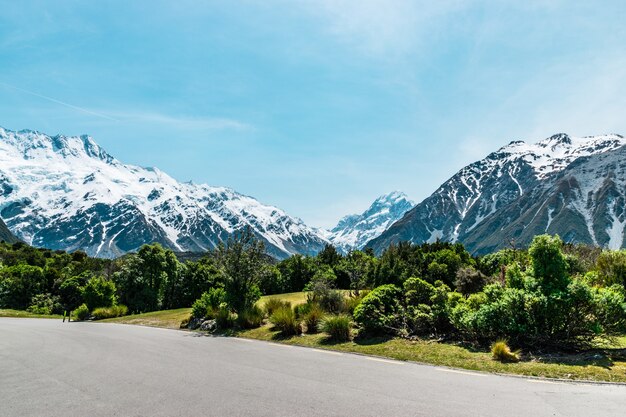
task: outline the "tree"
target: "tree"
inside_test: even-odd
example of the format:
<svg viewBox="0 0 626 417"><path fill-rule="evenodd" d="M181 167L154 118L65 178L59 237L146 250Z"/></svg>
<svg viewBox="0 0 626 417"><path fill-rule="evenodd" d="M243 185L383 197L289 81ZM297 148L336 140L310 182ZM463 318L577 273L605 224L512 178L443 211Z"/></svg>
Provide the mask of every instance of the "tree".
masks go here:
<svg viewBox="0 0 626 417"><path fill-rule="evenodd" d="M226 244L219 244L215 254L218 267L224 278L227 303L236 312L242 312L253 307L256 302L260 297L259 285L265 257L265 247L262 241L256 239L250 229L246 228L245 230L229 238Z"/></svg>
<svg viewBox="0 0 626 417"><path fill-rule="evenodd" d="M172 251L163 249L159 244L143 245L137 254L129 255L122 260L120 270L114 275L114 279L120 293L120 301L132 311L144 312L157 310L163 307L164 299L168 304L177 296L176 292L178 283L179 265L177 260Z"/></svg>
<svg viewBox="0 0 626 417"><path fill-rule="evenodd" d="M533 269L533 273L542 288L544 293L550 293L556 290L565 290L570 282L567 271L567 262L562 250L563 243L558 236L540 235L534 238L529 249L529 253Z"/></svg>
<svg viewBox="0 0 626 417"><path fill-rule="evenodd" d="M23 264L19 264L13 266L0 268L0 307L24 310L28 307L33 296L41 293L48 292L45 283L45 276L42 267Z"/></svg>
<svg viewBox="0 0 626 417"><path fill-rule="evenodd" d="M610 286L614 284L618 284L626 288L626 250L616 250L618 251L604 250L598 257L596 263L596 268L598 272L598 277L601 283L605 286Z"/></svg>
<svg viewBox="0 0 626 417"><path fill-rule="evenodd" d="M96 308L101 307L109 307L115 305L117 301L116 292L116 287L114 283L101 277L92 277L82 289L82 296L89 310L92 311Z"/></svg>

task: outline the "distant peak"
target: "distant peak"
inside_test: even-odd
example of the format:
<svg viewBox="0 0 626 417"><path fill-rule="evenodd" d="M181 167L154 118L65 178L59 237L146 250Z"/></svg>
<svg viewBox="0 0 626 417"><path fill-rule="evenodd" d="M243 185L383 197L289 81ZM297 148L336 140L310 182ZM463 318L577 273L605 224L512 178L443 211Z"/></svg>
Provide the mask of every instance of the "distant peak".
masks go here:
<svg viewBox="0 0 626 417"><path fill-rule="evenodd" d="M562 133L557 133L539 142L538 141L538 145L544 147L553 146L559 144L570 145L572 144L572 140L568 134Z"/></svg>
<svg viewBox="0 0 626 417"><path fill-rule="evenodd" d="M92 158L98 159L108 163L114 162L114 158L98 145L92 137L88 135L73 136L57 135L52 136L36 131L28 129L24 129L17 131L13 131L8 129L0 128L0 136L26 156L35 151L42 152L46 152L51 155L56 154L65 157L71 156L76 157L86 156Z"/></svg>

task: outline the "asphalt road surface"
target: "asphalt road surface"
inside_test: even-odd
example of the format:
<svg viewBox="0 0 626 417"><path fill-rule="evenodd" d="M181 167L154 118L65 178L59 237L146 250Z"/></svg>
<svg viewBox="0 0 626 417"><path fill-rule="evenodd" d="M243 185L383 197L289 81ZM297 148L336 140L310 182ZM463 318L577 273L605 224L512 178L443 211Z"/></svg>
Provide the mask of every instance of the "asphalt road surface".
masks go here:
<svg viewBox="0 0 626 417"><path fill-rule="evenodd" d="M626 386L551 382L460 371L430 366L241 339L204 336L197 333L104 323L63 323L59 320L22 319L0 318L0 416L125 416L395 416L568 416L626 416Z"/></svg>

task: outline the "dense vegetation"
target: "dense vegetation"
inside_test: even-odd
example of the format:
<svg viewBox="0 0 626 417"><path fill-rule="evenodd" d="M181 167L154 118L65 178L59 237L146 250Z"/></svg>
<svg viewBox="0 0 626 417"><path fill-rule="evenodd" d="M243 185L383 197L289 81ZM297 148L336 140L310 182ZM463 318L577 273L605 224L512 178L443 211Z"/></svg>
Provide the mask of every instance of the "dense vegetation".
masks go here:
<svg viewBox="0 0 626 417"><path fill-rule="evenodd" d="M193 306L192 313L197 322L212 321L214 327L257 328L266 319L285 334L326 332L333 340L346 340L354 335L412 337L459 340L487 346L498 340L506 340L517 348L578 348L626 332L626 250L614 251L563 244L558 237L537 236L528 250L507 249L479 258L471 256L462 245L440 242L418 245L403 243L391 246L378 258L370 251L356 251L343 255L329 245L315 257L296 255L279 262L267 257L262 243L245 231L196 261L179 262L175 253L158 245L146 245L137 252L115 260L93 259L80 252L69 253L32 248L22 243L0 245L0 308L27 310L41 315L73 310L76 318L105 318L134 313ZM307 304L295 306L277 301L266 303L264 311L255 304L262 294L304 291L308 294Z"/></svg>

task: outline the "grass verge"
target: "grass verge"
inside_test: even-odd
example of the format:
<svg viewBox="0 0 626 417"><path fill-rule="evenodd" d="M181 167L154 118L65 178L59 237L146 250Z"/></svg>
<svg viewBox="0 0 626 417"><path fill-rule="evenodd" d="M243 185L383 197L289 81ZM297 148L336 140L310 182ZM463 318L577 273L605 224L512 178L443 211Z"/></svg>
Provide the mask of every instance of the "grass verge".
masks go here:
<svg viewBox="0 0 626 417"><path fill-rule="evenodd" d="M50 315L34 314L27 311L7 309L0 309L0 317L23 318L37 318L58 319L62 319L63 315Z"/></svg>
<svg viewBox="0 0 626 417"><path fill-rule="evenodd" d="M541 357L524 357L519 363L503 363L493 360L489 350L478 350L456 344L427 341L412 341L394 338L357 339L347 342L334 343L322 334L282 337L278 331L274 331L268 324L260 328L237 332L236 336L245 338L277 342L285 344L328 349L337 351L380 356L405 361L411 361L477 371L539 377L580 380L619 382L626 383L626 349L605 349L573 355L548 355ZM622 338L622 342L626 342L626 338Z"/></svg>

